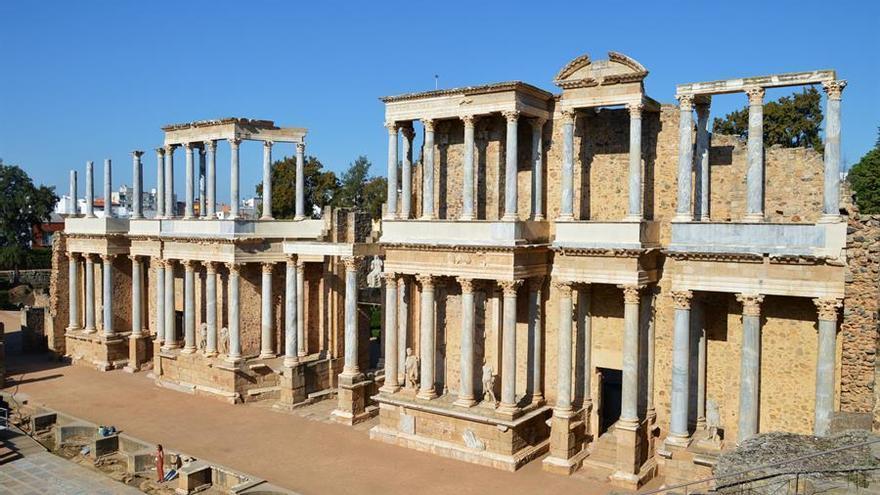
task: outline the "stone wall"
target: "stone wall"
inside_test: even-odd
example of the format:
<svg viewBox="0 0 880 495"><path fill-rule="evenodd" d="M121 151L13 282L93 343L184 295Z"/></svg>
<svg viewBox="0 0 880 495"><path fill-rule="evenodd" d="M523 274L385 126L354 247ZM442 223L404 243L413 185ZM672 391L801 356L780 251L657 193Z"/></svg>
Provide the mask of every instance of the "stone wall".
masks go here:
<svg viewBox="0 0 880 495"><path fill-rule="evenodd" d="M51 333L48 337L48 347L57 356L62 356L66 354L64 333L69 323L69 261L66 254L67 236L64 232L58 232L52 247L52 267L49 288L50 303L49 308L49 317L52 321L50 327Z"/></svg>
<svg viewBox="0 0 880 495"><path fill-rule="evenodd" d="M50 286L51 282L51 269L36 269L34 270L20 270L18 273L18 282L22 284L26 284L36 288L46 288ZM15 278L15 272L11 270L2 270L0 273L0 281L7 283L13 283Z"/></svg>

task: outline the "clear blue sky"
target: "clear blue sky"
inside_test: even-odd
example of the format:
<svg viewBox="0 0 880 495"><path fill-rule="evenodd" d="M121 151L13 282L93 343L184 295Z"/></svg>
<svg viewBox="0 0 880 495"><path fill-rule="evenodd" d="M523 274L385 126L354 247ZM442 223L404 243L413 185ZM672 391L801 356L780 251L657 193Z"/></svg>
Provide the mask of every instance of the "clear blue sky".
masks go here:
<svg viewBox="0 0 880 495"><path fill-rule="evenodd" d="M279 125L309 127L307 154L317 155L327 167L340 172L360 153L374 161L373 174L383 175L387 142L379 96L434 88L434 73L443 87L519 79L553 91L552 78L560 67L583 52L602 59L609 50L621 51L643 63L651 72L646 82L649 95L662 102L673 102L674 84L781 72L833 68L849 82L843 97L843 158L851 165L874 143L880 123L880 1L666 2L523 2L408 2L156 1L98 1L54 2L11 0L0 3L0 155L6 163L20 164L38 182L57 185L60 194L67 192L67 171L94 159L99 175L103 158L114 159L114 187L131 181L130 149L145 149L145 188L155 185L155 147L161 144L160 125L227 116L272 119ZM242 147L242 197L252 196L260 175L262 149L257 142ZM228 145L218 153L218 199L228 199ZM713 100L713 117L745 104L744 95L730 95ZM294 152L290 145L276 147L275 158ZM183 185L183 166L176 166L176 184ZM768 100L783 93L771 91Z"/></svg>

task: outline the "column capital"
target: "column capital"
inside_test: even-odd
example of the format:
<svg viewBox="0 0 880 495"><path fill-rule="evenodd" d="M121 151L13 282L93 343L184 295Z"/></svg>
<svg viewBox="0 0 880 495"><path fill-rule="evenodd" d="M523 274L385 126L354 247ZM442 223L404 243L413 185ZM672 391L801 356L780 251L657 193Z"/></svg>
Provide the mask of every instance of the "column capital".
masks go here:
<svg viewBox="0 0 880 495"><path fill-rule="evenodd" d="M516 110L509 110L501 112L504 117L507 121L508 123L517 121L520 115L520 111Z"/></svg>
<svg viewBox="0 0 880 495"><path fill-rule="evenodd" d="M161 259L153 257L151 257L149 261L150 267L154 269L164 268L164 264Z"/></svg>
<svg viewBox="0 0 880 495"><path fill-rule="evenodd" d="M205 267L207 274L216 274L217 267L218 263L213 261L203 261L202 264Z"/></svg>
<svg viewBox="0 0 880 495"><path fill-rule="evenodd" d="M140 150L134 150L132 151L131 152L132 156L138 159L142 158L141 157L144 153L144 151Z"/></svg>
<svg viewBox="0 0 880 495"><path fill-rule="evenodd" d="M305 147L305 143L296 143L296 149L297 153L304 153Z"/></svg>
<svg viewBox="0 0 880 495"><path fill-rule="evenodd" d="M561 292L563 297L571 297L574 285L572 281L567 280L553 279L552 284L553 288L558 291Z"/></svg>
<svg viewBox="0 0 880 495"><path fill-rule="evenodd" d="M522 285L523 279L518 279L516 280L498 280L497 283L501 288L504 296L516 296L518 288Z"/></svg>
<svg viewBox="0 0 880 495"><path fill-rule="evenodd" d="M183 143L183 146L187 152L191 152L193 148L194 144L195 143L189 142L185 142L187 143Z"/></svg>
<svg viewBox="0 0 880 495"><path fill-rule="evenodd" d="M642 117L642 113L644 108L644 104L640 102L636 103L627 104L626 107L630 115L630 118L635 119L639 119Z"/></svg>
<svg viewBox="0 0 880 495"><path fill-rule="evenodd" d="M543 289L545 282L545 276L537 276L535 277L531 277L527 279L528 286L530 291L539 291Z"/></svg>
<svg viewBox="0 0 880 495"><path fill-rule="evenodd" d="M341 260L345 267L347 271L356 271L360 266L363 258L352 256L344 256Z"/></svg>
<svg viewBox="0 0 880 495"><path fill-rule="evenodd" d="M469 127L473 128L476 122L477 118L475 115L470 114L468 115L464 115L459 117L462 121L463 122L465 127Z"/></svg>
<svg viewBox="0 0 880 495"><path fill-rule="evenodd" d="M398 274L394 272L383 272L381 276L385 279L386 287L391 287L392 285L396 286Z"/></svg>
<svg viewBox="0 0 880 495"><path fill-rule="evenodd" d="M698 118L708 117L709 112L710 108L710 101L711 103L710 97L706 97L706 98L696 101L694 106L698 116Z"/></svg>
<svg viewBox="0 0 880 495"><path fill-rule="evenodd" d="M434 284L434 276L430 274L419 274L415 276L417 280L422 287L422 290L433 290Z"/></svg>
<svg viewBox="0 0 880 495"><path fill-rule="evenodd" d="M181 263L185 270L185 271L190 272L194 271L196 262L194 260L188 259L184 259L186 260L181 260Z"/></svg>
<svg viewBox="0 0 880 495"><path fill-rule="evenodd" d="M78 256L78 254L74 252L68 252L67 255L69 261L74 262L77 260Z"/></svg>
<svg viewBox="0 0 880 495"><path fill-rule="evenodd" d="M240 274L241 268L242 268L242 264L237 262L231 262L229 263L225 263L225 265L231 274Z"/></svg>
<svg viewBox="0 0 880 495"><path fill-rule="evenodd" d="M166 151L164 147L157 147L155 149L157 156L162 157L163 157Z"/></svg>
<svg viewBox="0 0 880 495"><path fill-rule="evenodd" d="M673 299L675 309L679 309L688 310L691 308L691 303L693 296L692 291L688 290L682 290L678 291L672 291L671 296Z"/></svg>
<svg viewBox="0 0 880 495"><path fill-rule="evenodd" d="M414 138L415 133L411 122L406 122L408 123L401 124L400 129L402 134L406 139L411 140Z"/></svg>
<svg viewBox="0 0 880 495"><path fill-rule="evenodd" d="M840 100L843 89L847 86L847 80L836 80L834 81L828 81L822 83L823 89L829 99L833 99Z"/></svg>
<svg viewBox="0 0 880 495"><path fill-rule="evenodd" d="M134 263L136 263L140 261L143 256L135 254L130 254L126 257Z"/></svg>
<svg viewBox="0 0 880 495"><path fill-rule="evenodd" d="M679 101L680 111L690 111L693 109L694 99L694 95L684 94L674 96Z"/></svg>
<svg viewBox="0 0 880 495"><path fill-rule="evenodd" d="M435 121L434 119L426 118L425 119L421 119L424 129L427 132L432 132L434 131Z"/></svg>
<svg viewBox="0 0 880 495"><path fill-rule="evenodd" d="M286 264L296 266L298 259L298 258L297 254L296 254L291 253L286 255Z"/></svg>
<svg viewBox="0 0 880 495"><path fill-rule="evenodd" d="M228 138L227 140L230 145L234 148L238 148L242 141L241 139L236 137L237 138Z"/></svg>
<svg viewBox="0 0 880 495"><path fill-rule="evenodd" d="M456 277L457 282L460 286L462 293L473 293L474 287L474 279L467 277Z"/></svg>
<svg viewBox="0 0 880 495"><path fill-rule="evenodd" d="M388 131L389 135L391 136L395 136L398 134L399 126L396 121L389 121L384 123L384 125Z"/></svg>
<svg viewBox="0 0 880 495"><path fill-rule="evenodd" d="M262 262L261 265L262 273L266 274L270 274L273 272L275 264L272 262Z"/></svg>
<svg viewBox="0 0 880 495"><path fill-rule="evenodd" d="M175 260L169 258L165 258L161 260L166 269L172 269L174 268Z"/></svg>
<svg viewBox="0 0 880 495"><path fill-rule="evenodd" d="M105 253L100 255L101 260L105 263L112 263L116 255L107 253Z"/></svg>
<svg viewBox="0 0 880 495"><path fill-rule="evenodd" d="M574 125L575 123L577 113L576 109L570 108L572 109L565 109L560 112L563 124L570 124Z"/></svg>
<svg viewBox="0 0 880 495"><path fill-rule="evenodd" d="M755 294L736 294L736 300L742 304L743 308L742 312L743 316L749 316L760 317L760 306L763 301L764 297L763 295Z"/></svg>
<svg viewBox="0 0 880 495"><path fill-rule="evenodd" d="M744 90L747 95L750 106L754 106L763 105L763 101L765 93L765 89L762 87L751 87Z"/></svg>
<svg viewBox="0 0 880 495"><path fill-rule="evenodd" d="M96 255L92 253L82 253L82 258L83 256L84 261L93 263L95 260Z"/></svg>
<svg viewBox="0 0 880 495"><path fill-rule="evenodd" d="M203 143L204 149L209 150L213 152L216 151L216 141L214 140L204 140Z"/></svg>
<svg viewBox="0 0 880 495"><path fill-rule="evenodd" d="M837 322L838 318L839 308L841 308L843 304L843 300L836 298L816 298L812 300L816 306L818 313L818 320L831 321Z"/></svg>
<svg viewBox="0 0 880 495"><path fill-rule="evenodd" d="M625 285L621 287L623 291L624 299L625 304L638 304L640 301L640 292L642 287L635 285Z"/></svg>
<svg viewBox="0 0 880 495"><path fill-rule="evenodd" d="M165 145L164 150L165 148L165 154L172 154L175 148L179 146L180 145L172 144L168 144L170 145Z"/></svg>
<svg viewBox="0 0 880 495"><path fill-rule="evenodd" d="M264 148L267 148L271 150L271 149L274 144L274 142L270 140L264 140L263 143Z"/></svg>

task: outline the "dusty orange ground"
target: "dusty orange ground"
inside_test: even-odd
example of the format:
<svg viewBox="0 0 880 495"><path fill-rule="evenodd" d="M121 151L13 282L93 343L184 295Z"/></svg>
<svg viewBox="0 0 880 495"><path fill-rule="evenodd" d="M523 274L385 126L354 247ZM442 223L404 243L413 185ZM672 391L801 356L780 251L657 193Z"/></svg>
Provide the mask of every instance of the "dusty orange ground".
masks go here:
<svg viewBox="0 0 880 495"><path fill-rule="evenodd" d="M479 494L483 495L531 493L576 494L606 494L612 487L580 474L567 477L543 473L539 459L515 473L508 473L385 444L369 439L365 428L352 428L308 419L299 415L275 412L264 407L226 404L209 398L198 397L157 387L144 373L130 374L120 371L104 373L77 366L62 366L40 357L15 355L15 349L9 349L9 374L5 390L26 394L34 401L98 424L111 424L136 437L266 479L275 484L307 494ZM0 312L0 321L4 322L13 348L15 339L9 330L18 328L18 313Z"/></svg>

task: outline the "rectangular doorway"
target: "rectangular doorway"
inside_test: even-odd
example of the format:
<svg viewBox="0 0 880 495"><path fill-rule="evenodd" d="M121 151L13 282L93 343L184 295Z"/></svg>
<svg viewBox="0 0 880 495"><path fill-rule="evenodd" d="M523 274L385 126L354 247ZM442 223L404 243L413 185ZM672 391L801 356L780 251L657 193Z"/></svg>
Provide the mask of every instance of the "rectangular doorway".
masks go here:
<svg viewBox="0 0 880 495"><path fill-rule="evenodd" d="M600 403L598 412L599 428L599 436L603 434L619 420L621 412L622 390L622 370L606 368L597 368L598 374L600 381Z"/></svg>

